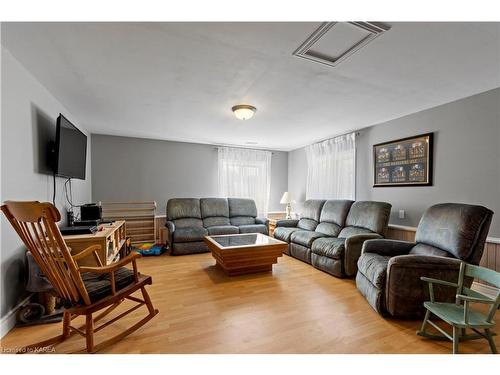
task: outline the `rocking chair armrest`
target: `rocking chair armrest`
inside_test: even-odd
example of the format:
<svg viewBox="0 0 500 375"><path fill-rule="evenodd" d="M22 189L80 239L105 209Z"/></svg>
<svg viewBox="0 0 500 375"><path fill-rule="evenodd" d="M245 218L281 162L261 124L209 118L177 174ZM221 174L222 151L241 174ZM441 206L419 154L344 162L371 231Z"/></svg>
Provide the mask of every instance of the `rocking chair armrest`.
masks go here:
<svg viewBox="0 0 500 375"><path fill-rule="evenodd" d="M102 262L99 257L97 250L101 250L101 245L91 245L77 254L71 256L76 261L77 261L90 255L91 254L93 254L95 259L98 266L102 266Z"/></svg>
<svg viewBox="0 0 500 375"><path fill-rule="evenodd" d="M78 271L81 273L86 272L91 272L100 274L107 273L110 275L110 278L112 294L114 295L116 294L116 290L115 271L127 264L132 262L133 268L133 273L135 282L138 282L139 275L138 275L136 259L142 257L142 255L134 252L130 254L124 258L112 264L107 266L95 267L79 267Z"/></svg>
<svg viewBox="0 0 500 375"><path fill-rule="evenodd" d="M461 294L457 294L456 296L457 300L461 300L474 303L494 304L495 304L496 301L491 299L474 297L463 295Z"/></svg>
<svg viewBox="0 0 500 375"><path fill-rule="evenodd" d="M107 266L97 267L90 267L82 266L84 267L79 267L78 271L81 273L85 272L104 273L109 273L113 272L127 264L131 262L135 264L135 259L142 257L141 254L133 252L124 258L112 264Z"/></svg>
<svg viewBox="0 0 500 375"><path fill-rule="evenodd" d="M456 283L454 283L446 281L433 278L425 277L424 277L419 278L423 281L428 283L429 293L430 298L431 302L435 302L435 298L433 285L436 284L457 288L460 286Z"/></svg>

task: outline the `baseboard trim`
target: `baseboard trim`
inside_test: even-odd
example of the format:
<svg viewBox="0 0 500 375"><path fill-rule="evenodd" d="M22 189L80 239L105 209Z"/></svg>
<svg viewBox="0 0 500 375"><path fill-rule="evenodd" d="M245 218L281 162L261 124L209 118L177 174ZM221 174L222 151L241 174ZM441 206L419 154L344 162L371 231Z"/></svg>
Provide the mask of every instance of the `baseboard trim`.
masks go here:
<svg viewBox="0 0 500 375"><path fill-rule="evenodd" d="M13 308L3 317L1 318L0 323L0 338L3 338L9 331L13 329L16 324L16 320L17 312L23 305L27 303L32 296L32 294L30 294L19 303Z"/></svg>
<svg viewBox="0 0 500 375"><path fill-rule="evenodd" d="M485 295L485 296L493 298L493 299L497 297L498 289L492 286L487 285L474 281L472 284L471 289L475 290L475 291Z"/></svg>

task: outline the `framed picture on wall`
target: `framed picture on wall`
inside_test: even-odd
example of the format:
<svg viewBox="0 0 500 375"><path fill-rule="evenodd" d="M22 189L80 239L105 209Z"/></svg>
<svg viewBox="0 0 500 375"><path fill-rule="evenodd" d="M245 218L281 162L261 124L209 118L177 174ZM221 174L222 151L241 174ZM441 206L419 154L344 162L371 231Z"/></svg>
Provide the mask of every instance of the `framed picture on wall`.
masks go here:
<svg viewBox="0 0 500 375"><path fill-rule="evenodd" d="M428 186L432 185L433 143L433 133L427 133L421 135L400 139L374 145L373 150L374 174L374 187L407 186Z"/></svg>

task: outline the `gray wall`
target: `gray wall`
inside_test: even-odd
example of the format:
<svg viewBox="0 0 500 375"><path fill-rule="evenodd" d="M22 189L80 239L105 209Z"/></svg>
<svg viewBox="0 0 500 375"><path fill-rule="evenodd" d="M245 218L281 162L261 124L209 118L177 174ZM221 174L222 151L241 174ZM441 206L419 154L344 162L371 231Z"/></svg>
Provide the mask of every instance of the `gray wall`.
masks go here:
<svg viewBox="0 0 500 375"><path fill-rule="evenodd" d="M493 90L363 129L357 140L357 148L356 199L387 201L393 205L391 223L400 225L417 226L424 209L438 202L460 202L485 205L496 213L490 230L490 236L500 236L500 89ZM434 185L429 187L383 187L373 188L373 168L372 148L374 144L415 135L434 131ZM289 153L289 188L298 202L296 211L300 212L300 204L305 198L305 179L307 175L307 167L304 149L298 149ZM397 215L400 209L406 210L406 219L399 219Z"/></svg>
<svg viewBox="0 0 500 375"><path fill-rule="evenodd" d="M46 152L47 142L55 138L55 119L60 112L65 114L78 125L78 121L2 46L1 53L2 64L1 107L1 201L12 200L29 200L52 201L53 180L47 165ZM25 261L24 248L19 238L4 216L1 214L1 301L2 335L12 320L6 318L7 314L20 300L24 294ZM90 201L91 192L90 169L90 147L87 149L87 177L85 181L77 180L73 181L73 197L76 204ZM56 178L57 190L56 204L65 219L66 206L62 194L63 178Z"/></svg>
<svg viewBox="0 0 500 375"><path fill-rule="evenodd" d="M214 146L199 144L92 134L92 200L97 201L112 201L153 200L157 202L157 214L161 215L165 214L165 207L168 199L176 197L210 197L218 195L217 166L217 152ZM269 211L283 211L283 207L279 203L281 196L287 189L287 178L288 160L286 152L273 151L272 162L272 174L270 204Z"/></svg>

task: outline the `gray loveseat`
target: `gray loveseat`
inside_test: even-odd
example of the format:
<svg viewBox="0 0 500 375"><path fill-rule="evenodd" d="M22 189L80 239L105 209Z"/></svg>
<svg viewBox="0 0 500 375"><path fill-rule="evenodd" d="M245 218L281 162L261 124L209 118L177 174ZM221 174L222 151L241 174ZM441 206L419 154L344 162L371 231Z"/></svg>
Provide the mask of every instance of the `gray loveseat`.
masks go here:
<svg viewBox="0 0 500 375"><path fill-rule="evenodd" d="M281 220L277 222L273 237L289 243L288 254L305 262L312 264L314 267L338 277L352 277L356 275L357 269L357 262L360 256L363 243L369 239L384 238L387 230L391 208L390 203L369 201L331 200L307 200L304 204L304 208L300 220Z"/></svg>
<svg viewBox="0 0 500 375"><path fill-rule="evenodd" d="M204 235L217 235L247 233L260 233L267 234L267 220L257 218L257 211L255 203L252 199L234 198L175 198L168 201L166 212L167 217L166 226L168 230L168 239L172 255L189 254L209 251L204 242Z"/></svg>

